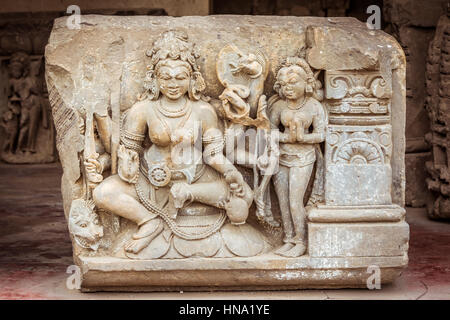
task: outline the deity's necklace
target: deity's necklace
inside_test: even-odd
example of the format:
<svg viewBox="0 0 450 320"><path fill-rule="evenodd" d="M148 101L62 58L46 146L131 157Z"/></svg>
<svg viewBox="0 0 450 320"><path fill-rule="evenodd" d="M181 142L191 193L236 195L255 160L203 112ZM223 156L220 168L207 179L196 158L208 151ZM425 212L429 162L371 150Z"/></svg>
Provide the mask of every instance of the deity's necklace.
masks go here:
<svg viewBox="0 0 450 320"><path fill-rule="evenodd" d="M306 103L308 99L309 98L305 96L303 100L300 104L297 104L297 106L293 108L288 105L290 104L287 104L287 107L291 110L298 110L302 108L303 108Z"/></svg>
<svg viewBox="0 0 450 320"><path fill-rule="evenodd" d="M167 110L164 110L161 106L161 100L159 100L159 107L161 108L156 107L157 111L155 114L158 119L162 124L164 128L165 131L171 140L172 140L171 135L172 137L172 131L168 123L161 117L159 113L160 113L164 116L174 118L173 113L170 114L172 115L166 115L163 111L163 110L167 112ZM176 117L179 117L184 116L183 118L177 125L178 128L182 128L190 117L192 110L192 108L188 102L189 98L188 100L187 98L186 103L183 107L183 113L182 113Z"/></svg>
<svg viewBox="0 0 450 320"><path fill-rule="evenodd" d="M161 113L165 116L170 118L174 118L183 116L184 115L188 112L190 108L187 107L188 100L187 98L184 104L181 108L176 110L172 110L164 108L162 102L160 98L158 108Z"/></svg>

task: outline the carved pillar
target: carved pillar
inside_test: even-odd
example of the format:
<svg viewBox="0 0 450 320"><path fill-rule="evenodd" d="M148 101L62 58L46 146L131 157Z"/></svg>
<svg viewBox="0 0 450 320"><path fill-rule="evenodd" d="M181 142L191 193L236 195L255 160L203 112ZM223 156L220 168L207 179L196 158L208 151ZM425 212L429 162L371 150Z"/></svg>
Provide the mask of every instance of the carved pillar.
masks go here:
<svg viewBox="0 0 450 320"><path fill-rule="evenodd" d="M390 116L390 85L385 82L379 73L373 72L334 72L330 71L325 74L326 99L328 99L329 123L325 148L325 153L327 162L325 192L326 204L330 206L381 205L388 205L392 203L390 194L391 168L390 164L392 147Z"/></svg>
<svg viewBox="0 0 450 320"><path fill-rule="evenodd" d="M409 229L404 220L405 210L392 202L392 169L391 165L393 144L392 137L392 114L391 107L392 86L390 81L385 81L378 71L325 71L325 102L329 115L329 121L325 144L325 203L311 210L309 215L310 225L310 255L315 256L332 256L339 255L351 256L369 255L381 256L401 255L407 247ZM400 245L396 247L391 246L390 238L398 239ZM366 241L377 245L368 247ZM328 246L319 246L323 242L331 244Z"/></svg>

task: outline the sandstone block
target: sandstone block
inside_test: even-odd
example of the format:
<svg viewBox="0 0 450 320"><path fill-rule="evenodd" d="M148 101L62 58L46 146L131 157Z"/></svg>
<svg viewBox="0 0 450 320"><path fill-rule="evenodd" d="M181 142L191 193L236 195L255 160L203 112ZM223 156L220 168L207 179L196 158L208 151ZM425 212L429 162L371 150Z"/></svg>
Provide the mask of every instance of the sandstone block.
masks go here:
<svg viewBox="0 0 450 320"><path fill-rule="evenodd" d="M349 18L276 17L269 20L263 16L145 17L93 16L82 16L83 28L76 30L67 28L66 18L56 19L46 50L46 77L57 135L56 141L64 172L62 180L64 206L73 245L75 262L82 270L82 291L129 291L272 289L364 287L368 278L367 267L375 264L381 268L381 283L391 282L406 265L409 230L404 218L405 82L405 57L398 42L381 31L368 30L365 24Z"/></svg>
<svg viewBox="0 0 450 320"><path fill-rule="evenodd" d="M356 223L350 224L334 223L309 223L309 238L310 250L309 255L312 257L334 257L351 256L355 257L372 256L401 256L408 250L409 230L409 226L404 222L396 223Z"/></svg>

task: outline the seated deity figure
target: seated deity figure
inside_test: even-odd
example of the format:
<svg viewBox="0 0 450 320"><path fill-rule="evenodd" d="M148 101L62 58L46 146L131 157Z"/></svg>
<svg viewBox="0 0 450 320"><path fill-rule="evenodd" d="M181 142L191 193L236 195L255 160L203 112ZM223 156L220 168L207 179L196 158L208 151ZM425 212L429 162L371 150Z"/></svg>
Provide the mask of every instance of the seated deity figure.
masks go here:
<svg viewBox="0 0 450 320"><path fill-rule="evenodd" d="M224 252L229 251L228 256L240 255L249 256L258 254L263 250L264 240L246 221L253 198L253 193L238 170L223 154L224 141L215 110L210 104L201 99L205 84L196 61L195 49L183 32L168 31L155 41L152 48L147 54L151 60L144 85L147 90L133 106L124 115L121 130L121 138L118 150L118 174L107 177L93 190L93 198L97 207L137 223L137 228L131 238L124 246L126 257L135 259L165 258L173 245L181 258L192 256L227 256ZM252 243L247 242L253 233L255 237Z"/></svg>
<svg viewBox="0 0 450 320"><path fill-rule="evenodd" d="M321 96L321 89L320 82L316 80L314 74L306 61L299 57L288 57L278 71L274 88L278 95L270 99L269 114L272 128L277 129L280 125L285 130L279 134L279 171L272 177L279 202L284 233L284 245L275 251L276 254L288 257L297 257L303 255L306 251L306 211L304 205L304 198L313 170L318 144L324 141L327 122L327 112L320 102Z"/></svg>

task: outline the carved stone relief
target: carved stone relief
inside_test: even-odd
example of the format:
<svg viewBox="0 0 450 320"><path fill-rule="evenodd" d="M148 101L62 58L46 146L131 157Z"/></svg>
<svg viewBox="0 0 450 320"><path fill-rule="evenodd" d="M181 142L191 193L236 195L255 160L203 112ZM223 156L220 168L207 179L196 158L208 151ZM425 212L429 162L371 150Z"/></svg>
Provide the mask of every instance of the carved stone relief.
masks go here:
<svg viewBox="0 0 450 320"><path fill-rule="evenodd" d="M377 72L327 72L325 77L327 105L330 116L330 125L327 132L326 157L329 161L326 171L325 185L326 203L332 205L344 205L391 204L391 191L389 182L392 178L391 168L392 142L392 129L390 125L390 97L392 93L391 85ZM346 194L342 194L341 190L346 190Z"/></svg>
<svg viewBox="0 0 450 320"><path fill-rule="evenodd" d="M340 205L392 204L389 183L392 178L390 162L392 145L391 138L391 125L373 127L341 126L329 126L326 148L326 157L329 161L326 173L326 182L325 187L327 204ZM347 190L343 195L342 190Z"/></svg>
<svg viewBox="0 0 450 320"><path fill-rule="evenodd" d="M9 77L9 81L7 91L7 105L3 107L1 123L5 133L2 149L0 154L3 161L13 163L28 163L51 162L55 160L54 129L50 113L50 108L44 83L42 68L42 56L32 57L25 53L20 51L13 54L6 60Z"/></svg>
<svg viewBox="0 0 450 320"><path fill-rule="evenodd" d="M392 118L401 116L404 92L393 90L404 82L401 50L389 57L393 63L380 71L374 61L371 71L357 71L371 63L357 56L352 70L348 70L349 62L339 71L324 64L324 57L308 58L312 51L323 45L319 36L325 20L315 19L315 25L303 18L280 18L268 26L262 17L213 17L178 18L117 18L91 17L97 22L89 27L103 33L97 26L110 24L118 29L81 51L75 48L80 42L88 44L99 36L80 30L77 38L65 39L64 19L57 20L46 53L46 75L57 134L57 144L64 170L62 192L77 264L84 266L83 290L110 290L116 287L149 290L219 286L223 288L315 287L331 286L334 280L342 286L358 286L361 281L360 270L368 263L390 261L387 281L391 281L404 266L409 233L398 192L392 194L392 186L403 179L395 156L402 147L402 133L392 124ZM375 44L386 45L387 40L381 36L374 37L375 48L360 46L361 53L381 57ZM246 30L250 26L268 37L254 42ZM225 35L220 30L232 21L241 27ZM171 29L151 27L169 19L173 25ZM344 24L327 28L344 33L349 32ZM333 51L333 55L346 56L345 46ZM338 270L349 276L331 275L328 270ZM378 237L376 247L370 247L370 237ZM72 51L74 58L64 59L66 50ZM282 28L278 36L271 33L274 27ZM165 279L157 278L160 271L166 272ZM142 23L146 33L133 24ZM301 29L288 27L293 23L301 25ZM308 34L317 36L316 40L306 39ZM359 43L357 38L350 41L354 46Z"/></svg>
<svg viewBox="0 0 450 320"><path fill-rule="evenodd" d="M448 83L450 66L448 49L450 45L450 10L448 7L447 15L443 15L439 20L434 38L430 43L428 53L426 80L427 100L426 98L425 106L431 121L431 131L425 137L432 146L432 160L426 162L426 168L428 172L427 184L432 193L427 205L429 217L435 219L448 219L450 216L450 172L448 162L448 146L449 134L447 129L450 122L448 114L448 106L450 99L450 95Z"/></svg>

